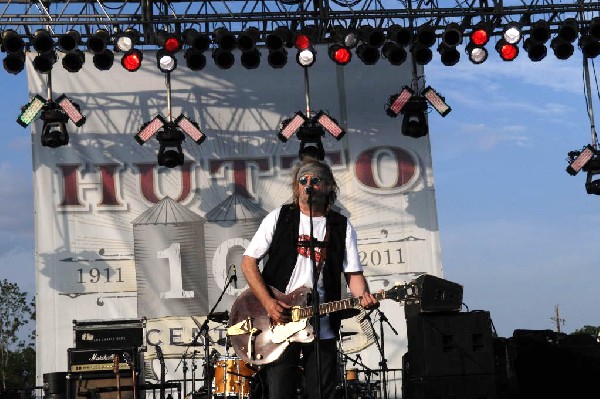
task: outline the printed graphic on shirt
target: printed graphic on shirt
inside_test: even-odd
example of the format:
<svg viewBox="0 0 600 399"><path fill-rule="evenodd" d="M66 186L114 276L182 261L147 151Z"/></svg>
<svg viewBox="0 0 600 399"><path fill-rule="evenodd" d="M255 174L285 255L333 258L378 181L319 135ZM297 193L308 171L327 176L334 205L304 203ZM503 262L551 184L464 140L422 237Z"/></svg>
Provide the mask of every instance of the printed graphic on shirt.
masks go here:
<svg viewBox="0 0 600 399"><path fill-rule="evenodd" d="M298 236L298 241L297 252L302 256L307 258L311 258L311 252L309 247L310 239L308 235L303 234ZM315 259L317 263L321 261L321 252L322 248L318 247L315 247Z"/></svg>

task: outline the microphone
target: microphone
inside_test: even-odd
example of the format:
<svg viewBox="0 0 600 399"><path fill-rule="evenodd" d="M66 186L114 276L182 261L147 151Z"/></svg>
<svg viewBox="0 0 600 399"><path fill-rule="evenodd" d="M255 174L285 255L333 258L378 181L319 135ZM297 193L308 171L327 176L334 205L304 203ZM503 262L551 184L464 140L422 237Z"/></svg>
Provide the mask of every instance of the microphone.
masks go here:
<svg viewBox="0 0 600 399"><path fill-rule="evenodd" d="M314 188L311 186L306 186L304 189L306 194L313 194L314 192Z"/></svg>
<svg viewBox="0 0 600 399"><path fill-rule="evenodd" d="M237 289L237 277L236 266L234 265L232 265L233 275L231 276L231 280L232 278L234 288Z"/></svg>

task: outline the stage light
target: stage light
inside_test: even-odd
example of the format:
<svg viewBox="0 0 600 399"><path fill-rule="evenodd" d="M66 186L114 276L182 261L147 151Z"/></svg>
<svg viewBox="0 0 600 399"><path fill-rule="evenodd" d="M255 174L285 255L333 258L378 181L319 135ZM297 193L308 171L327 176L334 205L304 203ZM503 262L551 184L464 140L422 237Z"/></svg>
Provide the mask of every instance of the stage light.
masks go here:
<svg viewBox="0 0 600 399"><path fill-rule="evenodd" d="M295 33L294 42L294 46L299 50L303 50L307 49L316 43L318 36L318 28L314 25L307 25L302 27L300 31Z"/></svg>
<svg viewBox="0 0 600 399"><path fill-rule="evenodd" d="M440 55L442 64L446 66L452 66L458 63L460 59L460 54L455 46L450 46L444 43L440 43L437 50Z"/></svg>
<svg viewBox="0 0 600 399"><path fill-rule="evenodd" d="M254 50L256 47L256 43L259 38L260 34L259 30L255 27L250 27L240 33L237 39L237 47L244 52Z"/></svg>
<svg viewBox="0 0 600 399"><path fill-rule="evenodd" d="M110 39L110 34L107 30L103 29L99 29L92 35L91 35L87 42L87 46L88 50L94 54L99 54L104 53L107 49L108 44Z"/></svg>
<svg viewBox="0 0 600 399"><path fill-rule="evenodd" d="M334 44L328 47L328 54L331 60L335 62L338 65L344 65L348 64L351 60L352 56L351 52L349 48L338 44Z"/></svg>
<svg viewBox="0 0 600 399"><path fill-rule="evenodd" d="M180 51L182 47L182 40L180 36L176 33L168 32L164 30L161 30L156 33L157 43L164 51L172 55Z"/></svg>
<svg viewBox="0 0 600 399"><path fill-rule="evenodd" d="M436 41L436 37L435 28L430 25L421 25L417 30L416 34L414 38L414 43L419 44L423 46L428 48L433 46Z"/></svg>
<svg viewBox="0 0 600 399"><path fill-rule="evenodd" d="M429 63L432 59L432 52L430 48L424 45L415 42L411 48L411 53L414 60L416 64L421 65L425 65Z"/></svg>
<svg viewBox="0 0 600 399"><path fill-rule="evenodd" d="M388 40L392 41L400 46L404 47L408 45L412 42L413 38L413 34L412 29L398 25L391 25L387 31L387 36Z"/></svg>
<svg viewBox="0 0 600 399"><path fill-rule="evenodd" d="M118 51L126 52L132 50L139 41L141 34L135 29L131 28L127 28L124 32L117 34L115 40L115 45Z"/></svg>
<svg viewBox="0 0 600 399"><path fill-rule="evenodd" d="M55 45L51 35L47 30L41 29L37 29L33 35L31 41L31 45L32 43L34 49L39 53L44 53L49 52L54 50Z"/></svg>
<svg viewBox="0 0 600 399"><path fill-rule="evenodd" d="M389 97L388 103L385 105L385 109L388 116L392 117L396 117L400 113L404 107L412 97L414 95L414 91L409 88L408 86L404 86L401 92L393 95Z"/></svg>
<svg viewBox="0 0 600 399"><path fill-rule="evenodd" d="M582 51L583 55L588 58L596 58L600 53L600 43L596 40L590 35L586 34L579 39L579 46Z"/></svg>
<svg viewBox="0 0 600 399"><path fill-rule="evenodd" d="M78 127L82 126L86 121L86 117L81 114L79 105L63 94L56 99L56 103L64 112L71 121Z"/></svg>
<svg viewBox="0 0 600 399"><path fill-rule="evenodd" d="M441 37L442 39L442 43L447 46L454 47L462 43L462 29L458 23L453 22L447 25L443 32Z"/></svg>
<svg viewBox="0 0 600 399"><path fill-rule="evenodd" d="M164 118L160 115L158 115L150 121L142 124L138 132L135 136L136 141L141 145L145 143L161 129L165 126L166 122Z"/></svg>
<svg viewBox="0 0 600 399"><path fill-rule="evenodd" d="M282 121L282 126L277 136L284 143L297 133L301 126L308 120L306 116L300 111L297 111L293 117Z"/></svg>
<svg viewBox="0 0 600 399"><path fill-rule="evenodd" d="M39 95L35 95L30 102L21 108L21 112L17 119L17 123L19 123L22 127L26 127L39 118L44 105L46 104L46 100Z"/></svg>
<svg viewBox="0 0 600 399"><path fill-rule="evenodd" d="M266 35L265 41L265 45L269 51L274 51L284 49L284 47L292 47L292 40L293 36L291 30L284 26L278 26L273 32Z"/></svg>
<svg viewBox="0 0 600 399"><path fill-rule="evenodd" d="M213 52L212 56L216 65L221 69L228 69L233 66L235 62L235 58L232 52L228 50L221 48L215 48Z"/></svg>
<svg viewBox="0 0 600 399"><path fill-rule="evenodd" d="M333 28L332 37L335 42L350 49L354 48L357 44L359 39L358 37L358 33L355 29L351 28L346 28L338 25Z"/></svg>
<svg viewBox="0 0 600 399"><path fill-rule="evenodd" d="M236 39L235 35L226 28L220 27L215 30L213 34L214 38L214 42L219 46L219 48L225 51L231 51L235 49L236 43Z"/></svg>
<svg viewBox="0 0 600 399"><path fill-rule="evenodd" d="M94 66L99 70L103 71L104 70L109 70L112 66L114 62L114 53L107 49L102 52L94 54L92 58Z"/></svg>
<svg viewBox="0 0 600 399"><path fill-rule="evenodd" d="M474 64L480 64L486 61L488 56L488 52L486 48L474 45L473 43L469 43L465 50L468 56L470 61Z"/></svg>
<svg viewBox="0 0 600 399"><path fill-rule="evenodd" d="M159 150L157 158L159 166L164 166L168 168L172 168L183 165L184 157L181 145L184 139L184 135L172 122L168 122L157 134L157 139L159 142Z"/></svg>
<svg viewBox="0 0 600 399"><path fill-rule="evenodd" d="M474 26L470 34L470 43L476 46L481 47L485 46L489 42L490 36L490 30L488 26L485 22L481 21Z"/></svg>
<svg viewBox="0 0 600 399"><path fill-rule="evenodd" d="M141 66L143 58L143 54L138 49L133 49L126 52L123 56L121 60L121 64L123 68L130 72L134 72L138 70Z"/></svg>
<svg viewBox="0 0 600 399"><path fill-rule="evenodd" d="M513 44L508 43L502 39L497 42L495 48L503 61L512 61L518 56L519 50L517 46Z"/></svg>
<svg viewBox="0 0 600 399"><path fill-rule="evenodd" d="M428 134L428 127L425 115L425 111L427 110L427 105L426 101L423 97L413 96L402 109L403 119L401 130L402 134L409 137L417 138L422 137Z"/></svg>
<svg viewBox="0 0 600 399"><path fill-rule="evenodd" d="M523 46L528 55L529 59L534 62L540 61L546 57L547 53L547 49L545 45L534 40L533 40L531 36L525 40Z"/></svg>
<svg viewBox="0 0 600 399"><path fill-rule="evenodd" d="M341 128L335 119L332 118L327 114L323 111L320 111L315 115L314 120L320 125L338 141L346 134L346 131Z"/></svg>
<svg viewBox="0 0 600 399"><path fill-rule="evenodd" d="M240 59L242 65L247 69L256 69L260 64L261 54L257 47L251 50L243 52Z"/></svg>
<svg viewBox="0 0 600 399"><path fill-rule="evenodd" d="M57 59L56 53L53 51L49 51L44 53L41 53L34 57L32 64L35 70L40 73L45 74L49 73L53 67L54 63L56 63Z"/></svg>
<svg viewBox="0 0 600 399"><path fill-rule="evenodd" d="M547 21L543 20L539 20L532 24L530 33L529 38L530 38L537 43L543 44L547 42L550 38L551 34L549 25Z"/></svg>
<svg viewBox="0 0 600 399"><path fill-rule="evenodd" d="M43 124L41 136L41 145L52 148L56 148L62 146L67 145L69 141L69 136L66 128L66 124L70 118L53 102L49 102L45 105L40 118L43 120Z"/></svg>
<svg viewBox="0 0 600 399"><path fill-rule="evenodd" d="M177 65L177 60L174 55L170 53L163 49L159 49L156 55L157 62L157 66L160 71L164 73L169 73L176 69Z"/></svg>
<svg viewBox="0 0 600 399"><path fill-rule="evenodd" d="M512 45L519 43L522 37L521 32L521 24L514 22L510 22L504 27L502 37L505 42Z"/></svg>
<svg viewBox="0 0 600 399"><path fill-rule="evenodd" d="M438 113L444 118L451 110L450 106L445 102L445 98L442 96L430 86L428 86L420 93Z"/></svg>
<svg viewBox="0 0 600 399"><path fill-rule="evenodd" d="M203 33L200 33L194 29L188 29L184 31L183 36L186 44L190 46L185 52L184 55L187 67L191 70L202 70L206 65L206 57L204 53L209 47L210 43L210 39L208 35Z"/></svg>
<svg viewBox="0 0 600 399"><path fill-rule="evenodd" d="M85 61L85 56L83 52L78 49L74 49L76 50L69 51L65 54L62 60L62 64L63 68L69 72L78 72L82 67Z"/></svg>
<svg viewBox="0 0 600 399"><path fill-rule="evenodd" d="M300 144L299 155L300 159L304 159L306 157L310 157L323 160L325 156L325 153L321 138L324 134L324 128L314 120L310 120L301 126L297 133L297 136L300 140Z"/></svg>
<svg viewBox="0 0 600 399"><path fill-rule="evenodd" d="M380 28L375 28L369 25L364 25L359 27L359 37L360 41L370 46L377 48L381 47L385 41L386 37L384 31Z"/></svg>
<svg viewBox="0 0 600 399"><path fill-rule="evenodd" d="M600 195L600 179L593 180L595 179L592 178L600 173L596 172L590 172L592 171L588 172L586 181L585 186L587 194Z"/></svg>
<svg viewBox="0 0 600 399"><path fill-rule="evenodd" d="M186 134L197 144L200 144L205 141L206 135L200 130L198 125L196 122L189 119L182 114L174 122L176 126L177 126Z"/></svg>
<svg viewBox="0 0 600 399"><path fill-rule="evenodd" d="M286 65L287 61L287 52L285 48L282 48L278 50L270 50L268 56L268 63L272 68L277 69L281 68Z"/></svg>
<svg viewBox="0 0 600 399"><path fill-rule="evenodd" d="M81 34L74 30L70 30L65 33L59 36L58 40L58 44L60 48L66 52L73 51L77 49L81 42Z"/></svg>
<svg viewBox="0 0 600 399"><path fill-rule="evenodd" d="M600 17L594 17L590 22L590 24L588 28L588 34L594 38L596 40L600 40Z"/></svg>
<svg viewBox="0 0 600 399"><path fill-rule="evenodd" d="M551 41L550 45L557 59L565 60L571 57L574 52L574 48L573 44L556 36Z"/></svg>
<svg viewBox="0 0 600 399"><path fill-rule="evenodd" d="M378 61L380 57L380 53L378 47L371 46L365 43L361 43L356 49L356 54L361 61L366 65L374 65Z"/></svg>
<svg viewBox="0 0 600 399"><path fill-rule="evenodd" d="M12 74L18 74L24 69L25 65L24 41L23 40L16 31L10 29L3 32L1 38L1 47L3 51L7 53L7 55L3 61L4 70Z"/></svg>
<svg viewBox="0 0 600 399"><path fill-rule="evenodd" d="M309 48L302 50L298 51L297 58L297 63L303 67L309 67L313 65L316 60L316 54L314 50L310 47Z"/></svg>
<svg viewBox="0 0 600 399"><path fill-rule="evenodd" d="M591 159L596 155L596 150L590 145L586 145L582 150L578 151L573 151L569 152L567 160L569 164L566 170L567 173L573 176L577 175L582 169L587 170L587 166Z"/></svg>
<svg viewBox="0 0 600 399"><path fill-rule="evenodd" d="M383 57L387 59L392 65L400 65L406 61L407 57L407 53L405 49L401 46L392 41L387 41L382 48L382 53Z"/></svg>
<svg viewBox="0 0 600 399"><path fill-rule="evenodd" d="M3 66L5 70L9 73L14 74L18 74L24 69L25 65L25 56L24 52L18 52L14 53L8 53L3 62Z"/></svg>
<svg viewBox="0 0 600 399"><path fill-rule="evenodd" d="M573 18L567 18L559 28L558 30L557 37L567 42L572 43L577 39L579 31L577 19Z"/></svg>

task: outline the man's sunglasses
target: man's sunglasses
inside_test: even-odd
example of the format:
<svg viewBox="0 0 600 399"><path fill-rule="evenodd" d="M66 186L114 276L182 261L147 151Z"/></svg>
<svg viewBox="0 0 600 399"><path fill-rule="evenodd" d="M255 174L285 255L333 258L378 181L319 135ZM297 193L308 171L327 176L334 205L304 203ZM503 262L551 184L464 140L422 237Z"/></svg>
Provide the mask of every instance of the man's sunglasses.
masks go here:
<svg viewBox="0 0 600 399"><path fill-rule="evenodd" d="M309 182L309 180L308 177L304 176L297 181L302 185L305 186L310 182L311 187L312 186L321 184L323 181L323 179L319 177L312 177Z"/></svg>

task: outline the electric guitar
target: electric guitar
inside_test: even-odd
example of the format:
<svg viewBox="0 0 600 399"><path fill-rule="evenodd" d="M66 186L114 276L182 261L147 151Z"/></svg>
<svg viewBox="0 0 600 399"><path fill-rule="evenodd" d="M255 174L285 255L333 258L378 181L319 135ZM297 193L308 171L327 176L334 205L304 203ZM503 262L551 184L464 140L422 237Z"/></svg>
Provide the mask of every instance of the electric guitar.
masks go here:
<svg viewBox="0 0 600 399"><path fill-rule="evenodd" d="M290 342L299 342L306 343L314 340L313 329L308 320L313 316L313 310L309 300L312 290L307 287L301 287L288 294L283 293L274 288L270 287L275 298L291 306L291 321L283 324L273 324L266 311L250 289L243 292L235 301L230 312L228 333L232 345L237 355L247 363L262 365L270 363L279 358ZM372 294L380 301L384 299L391 299L399 302L416 298L415 286L396 284L392 289ZM323 315L360 306L360 297L319 304L319 315Z"/></svg>
<svg viewBox="0 0 600 399"><path fill-rule="evenodd" d="M119 360L119 356L120 355L116 354L113 357L113 371L115 375L116 381L117 399L121 399L121 390L120 377Z"/></svg>

